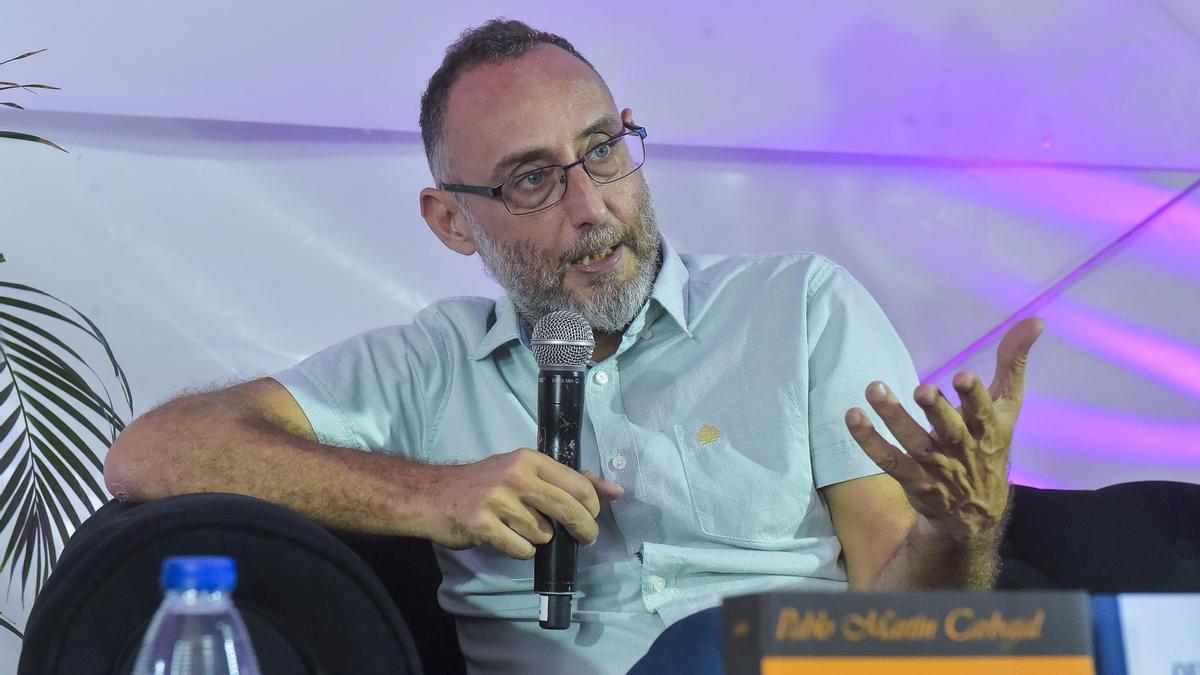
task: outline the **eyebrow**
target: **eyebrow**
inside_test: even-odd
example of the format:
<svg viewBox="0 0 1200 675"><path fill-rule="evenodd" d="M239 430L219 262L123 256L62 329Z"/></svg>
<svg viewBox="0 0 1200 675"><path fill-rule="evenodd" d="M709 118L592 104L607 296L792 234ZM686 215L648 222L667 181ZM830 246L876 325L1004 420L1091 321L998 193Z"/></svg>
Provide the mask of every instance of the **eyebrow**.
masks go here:
<svg viewBox="0 0 1200 675"><path fill-rule="evenodd" d="M489 183L494 184L502 182L509 177L507 172L510 168L538 160L553 162L553 153L549 150L542 148L513 152L503 157L490 175ZM621 128L621 120L610 114L606 114L598 118L578 135L575 140L581 141L597 133L609 133L615 128Z"/></svg>

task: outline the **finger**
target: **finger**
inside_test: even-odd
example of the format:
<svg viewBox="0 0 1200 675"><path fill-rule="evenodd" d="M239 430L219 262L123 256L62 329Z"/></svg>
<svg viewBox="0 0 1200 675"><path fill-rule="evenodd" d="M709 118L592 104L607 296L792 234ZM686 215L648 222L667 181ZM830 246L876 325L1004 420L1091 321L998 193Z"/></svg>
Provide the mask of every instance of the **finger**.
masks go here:
<svg viewBox="0 0 1200 675"><path fill-rule="evenodd" d="M885 472L907 489L912 486L923 483L926 477L924 469L915 460L898 449L881 436L871 423L865 412L858 408L852 408L846 413L845 421L850 433L869 457Z"/></svg>
<svg viewBox="0 0 1200 675"><path fill-rule="evenodd" d="M599 500L596 489L588 478L573 469L557 462L545 455L537 455L543 459L537 466L537 476L544 481L557 487L573 496L577 501L583 505L593 518L599 516Z"/></svg>
<svg viewBox="0 0 1200 675"><path fill-rule="evenodd" d="M953 378L953 385L959 396L961 404L962 417L970 433L974 438L979 439L983 437L987 429L994 425L994 411L991 397L978 378L971 372L960 372Z"/></svg>
<svg viewBox="0 0 1200 675"><path fill-rule="evenodd" d="M936 385L924 384L917 387L914 393L914 397L918 405L922 408L938 439L938 444L943 452L950 451L952 455L962 458L969 452L968 441L971 436L961 415L942 394Z"/></svg>
<svg viewBox="0 0 1200 675"><path fill-rule="evenodd" d="M504 515L501 520L506 526L528 542L535 545L548 543L552 539L553 529L551 525L540 513L528 508L523 508L518 512Z"/></svg>
<svg viewBox="0 0 1200 675"><path fill-rule="evenodd" d="M997 359L995 375L988 391L994 400L1002 398L1019 404L1022 398L1025 369L1029 351L1034 343L1044 330L1046 324L1040 318L1030 317L1019 322L1007 331L997 350Z"/></svg>
<svg viewBox="0 0 1200 675"><path fill-rule="evenodd" d="M623 495L625 490L623 486L617 483L606 480L592 472L585 470L582 473L592 484L599 498L606 501L611 501L616 499Z"/></svg>
<svg viewBox="0 0 1200 675"><path fill-rule="evenodd" d="M919 457L927 455L931 451L932 441L926 429L909 415L894 394L884 383L876 381L870 384L865 392L868 401L903 448L912 456Z"/></svg>
<svg viewBox="0 0 1200 675"><path fill-rule="evenodd" d="M543 482L540 488L531 491L523 496L523 501L546 517L561 524L580 543L589 544L595 541L599 534L599 527L594 516L590 515L587 508L571 494L552 484Z"/></svg>
<svg viewBox="0 0 1200 675"><path fill-rule="evenodd" d="M498 519L493 519L480 534L487 543L511 558L525 560L532 558L536 551L534 545L514 530Z"/></svg>

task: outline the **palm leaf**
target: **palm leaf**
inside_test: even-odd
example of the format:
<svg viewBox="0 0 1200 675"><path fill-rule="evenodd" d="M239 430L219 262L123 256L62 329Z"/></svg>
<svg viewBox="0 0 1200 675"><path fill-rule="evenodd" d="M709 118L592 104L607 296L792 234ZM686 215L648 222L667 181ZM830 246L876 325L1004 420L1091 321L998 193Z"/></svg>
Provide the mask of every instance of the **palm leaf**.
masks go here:
<svg viewBox="0 0 1200 675"><path fill-rule="evenodd" d="M43 138L19 132L7 131L0 131L0 138L28 141L44 144L64 152L68 152L53 142ZM16 82L0 81L0 92L12 89L20 89L36 95L38 89L60 91L59 87L43 84L23 84ZM47 50L41 49L24 53L0 62L0 66L36 55ZM0 105L22 110L25 108L14 102L0 102ZM4 257L0 256L1 263Z"/></svg>
<svg viewBox="0 0 1200 675"><path fill-rule="evenodd" d="M8 63L26 58L40 53L46 51L46 48L35 50L36 51L27 52L15 57L13 57L4 61L0 61L0 66Z"/></svg>
<svg viewBox="0 0 1200 675"><path fill-rule="evenodd" d="M36 597L57 560L59 550L72 531L107 498L102 479L102 454L126 424L122 418L132 414L132 398L128 382L100 328L75 308L48 293L23 284L0 282L0 403L0 477L0 529L0 568L9 572L9 587L19 578L23 600L31 587ZM88 362L105 363L98 373ZM113 387L119 392L114 404Z"/></svg>
<svg viewBox="0 0 1200 675"><path fill-rule="evenodd" d="M64 152L68 152L66 150L49 140L34 136L17 132L0 131L0 138L6 138L29 141L40 143L53 147Z"/></svg>
<svg viewBox="0 0 1200 675"><path fill-rule="evenodd" d="M0 615L0 626L16 635L19 638L23 639L24 635L7 617Z"/></svg>
<svg viewBox="0 0 1200 675"><path fill-rule="evenodd" d="M22 89L34 94L38 93L33 89L41 89L61 91L61 88L55 86L43 84L30 84L8 83L4 83L0 87L0 91L12 89Z"/></svg>

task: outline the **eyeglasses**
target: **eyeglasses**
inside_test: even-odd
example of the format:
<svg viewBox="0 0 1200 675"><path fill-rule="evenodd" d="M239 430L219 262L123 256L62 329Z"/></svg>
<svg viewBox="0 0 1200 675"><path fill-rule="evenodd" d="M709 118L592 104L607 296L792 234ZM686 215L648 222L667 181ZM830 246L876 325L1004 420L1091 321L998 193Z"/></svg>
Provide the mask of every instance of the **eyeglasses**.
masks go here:
<svg viewBox="0 0 1200 675"><path fill-rule="evenodd" d="M549 165L520 173L493 187L452 184L440 184L439 188L448 191L501 198L509 212L514 215L525 215L551 208L561 201L566 192L569 170L579 164L596 184L607 184L615 182L636 172L645 161L645 139L647 135L646 128L626 123L627 131L592 146L577 161L564 165Z"/></svg>

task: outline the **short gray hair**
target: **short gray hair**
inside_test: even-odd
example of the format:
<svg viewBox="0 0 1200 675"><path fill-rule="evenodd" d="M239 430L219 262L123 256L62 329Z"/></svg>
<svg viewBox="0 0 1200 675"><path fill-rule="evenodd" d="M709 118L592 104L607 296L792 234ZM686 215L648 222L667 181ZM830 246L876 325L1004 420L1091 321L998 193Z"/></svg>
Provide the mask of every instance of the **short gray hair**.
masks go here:
<svg viewBox="0 0 1200 675"><path fill-rule="evenodd" d="M462 73L476 66L486 63L496 64L521 57L539 44L550 44L561 48L579 59L596 72L596 68L565 39L558 35L535 29L520 21L497 18L477 27L467 29L447 49L442 63L432 76L421 98L420 125L425 152L434 180L440 183L448 178L449 168L441 151L445 125L446 103L450 88Z"/></svg>

